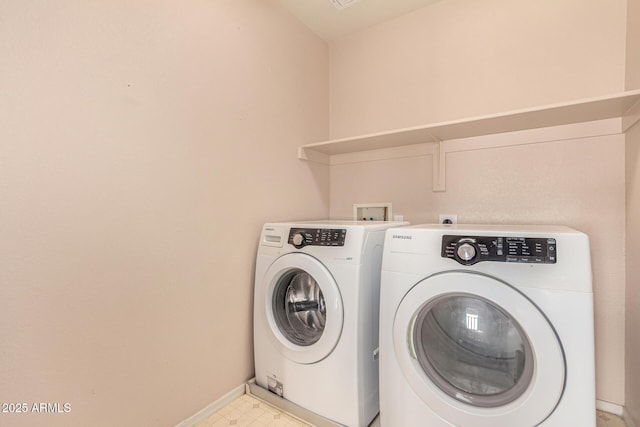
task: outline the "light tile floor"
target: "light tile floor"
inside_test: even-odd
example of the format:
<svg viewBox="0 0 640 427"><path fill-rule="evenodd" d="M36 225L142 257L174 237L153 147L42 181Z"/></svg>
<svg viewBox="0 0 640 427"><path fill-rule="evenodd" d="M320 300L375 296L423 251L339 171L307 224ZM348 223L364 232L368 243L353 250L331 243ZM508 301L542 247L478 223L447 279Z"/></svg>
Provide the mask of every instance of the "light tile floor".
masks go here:
<svg viewBox="0 0 640 427"><path fill-rule="evenodd" d="M288 414L249 395L245 394L231 402L221 409L203 421L194 425L193 427L225 427L229 426L246 427L313 427Z"/></svg>
<svg viewBox="0 0 640 427"><path fill-rule="evenodd" d="M626 427L626 425L622 418L612 414L605 412L597 411L597 427Z"/></svg>
<svg viewBox="0 0 640 427"><path fill-rule="evenodd" d="M227 405L203 421L194 425L193 427L225 427L229 426L246 427L314 427L250 395L246 394L231 402ZM624 421L618 416L605 412L597 411L597 427L626 427Z"/></svg>

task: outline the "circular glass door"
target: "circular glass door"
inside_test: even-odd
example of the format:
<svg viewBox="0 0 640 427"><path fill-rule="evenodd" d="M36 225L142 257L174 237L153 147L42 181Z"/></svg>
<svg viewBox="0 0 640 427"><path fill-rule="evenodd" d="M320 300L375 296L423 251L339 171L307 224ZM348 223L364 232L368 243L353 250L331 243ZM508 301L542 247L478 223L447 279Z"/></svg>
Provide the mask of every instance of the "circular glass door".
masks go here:
<svg viewBox="0 0 640 427"><path fill-rule="evenodd" d="M482 407L497 407L512 402L523 394L532 381L534 361L531 345L520 324L500 307L481 297L454 293L435 298L423 306L417 314L413 334L417 360L429 378L442 390L454 399Z"/></svg>
<svg viewBox="0 0 640 427"><path fill-rule="evenodd" d="M276 323L283 335L293 343L300 346L308 346L317 342L323 334L326 322L326 307L323 294L318 283L308 272L298 269L291 269L280 278L273 294L273 311Z"/></svg>
<svg viewBox="0 0 640 427"><path fill-rule="evenodd" d="M323 359L332 352L340 338L344 318L342 299L336 281L325 265L312 256L301 253L291 253L282 256L275 260L268 269L263 279L264 292L264 308L269 326L271 340L281 353L290 360L301 363L314 363Z"/></svg>
<svg viewBox="0 0 640 427"><path fill-rule="evenodd" d="M450 271L428 277L415 284L399 303L393 323L393 352L405 380L422 401L440 416L453 425L469 425L484 427L496 425L522 425L522 420L527 420L527 425L537 425L551 414L559 402L564 390L566 371L564 353L556 332L543 313L527 296L509 284L488 275L466 271Z"/></svg>

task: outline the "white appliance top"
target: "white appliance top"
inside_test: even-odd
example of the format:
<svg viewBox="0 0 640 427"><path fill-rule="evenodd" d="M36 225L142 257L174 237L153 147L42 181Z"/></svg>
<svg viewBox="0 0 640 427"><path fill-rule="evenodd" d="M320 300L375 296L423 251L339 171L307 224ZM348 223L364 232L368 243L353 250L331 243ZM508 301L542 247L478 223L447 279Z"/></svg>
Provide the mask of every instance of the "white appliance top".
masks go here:
<svg viewBox="0 0 640 427"><path fill-rule="evenodd" d="M303 221L296 221L282 222L266 223L265 226L309 227L330 227L334 226L347 227L356 227L365 228L370 230L385 229L392 227L407 226L409 222L385 221L372 221L350 220L305 220Z"/></svg>
<svg viewBox="0 0 640 427"><path fill-rule="evenodd" d="M581 232L565 226L555 225L517 225L475 224L419 224L417 225L405 227L407 229L417 229L446 231L460 233L470 233L475 231L482 232L512 232L517 234L528 233L569 233L571 234L576 233L581 234Z"/></svg>

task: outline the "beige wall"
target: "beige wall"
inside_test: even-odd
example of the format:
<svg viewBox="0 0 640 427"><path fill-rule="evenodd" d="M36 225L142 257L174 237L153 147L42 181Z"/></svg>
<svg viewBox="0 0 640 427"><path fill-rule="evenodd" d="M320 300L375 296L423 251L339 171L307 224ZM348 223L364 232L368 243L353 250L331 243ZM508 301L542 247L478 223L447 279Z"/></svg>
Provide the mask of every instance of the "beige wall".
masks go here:
<svg viewBox="0 0 640 427"><path fill-rule="evenodd" d="M636 89L640 89L640 0L627 0L627 18L626 73L626 90Z"/></svg>
<svg viewBox="0 0 640 427"><path fill-rule="evenodd" d="M626 243L626 252L628 261L626 265L626 387L625 401L627 416L632 419L636 426L640 426L640 367L637 362L640 358L640 310L640 264L635 259L635 254L640 253L640 124L637 124L626 133L626 190L627 194L626 217L627 230Z"/></svg>
<svg viewBox="0 0 640 427"><path fill-rule="evenodd" d="M623 91L625 86L626 1L543 0L538 2L499 0L479 2L446 0L389 22L333 42L330 46L331 72L331 136L335 138L571 100ZM625 214L624 136L588 138L447 154L447 192L433 194L431 160L429 156L363 162L331 166L331 217L350 218L352 202L392 202L394 211L413 223L436 222L440 213L455 213L463 223L565 224L588 233L592 244L596 325L597 399L621 405L625 402L624 339L624 262Z"/></svg>
<svg viewBox="0 0 640 427"><path fill-rule="evenodd" d="M252 376L252 301L254 256L261 224L265 221L328 216L328 168L297 161L296 148L302 141L328 138L328 47L299 23L264 0L174 1L29 0L0 2L0 276L0 402L69 402L72 410L67 414L0 414L0 424L16 426L168 426L180 422Z"/></svg>
<svg viewBox="0 0 640 427"><path fill-rule="evenodd" d="M331 137L335 138L505 111L624 91L626 0L597 0L586 2L582 0L487 0L481 1L445 0L353 35L344 37L331 43L331 62L330 99Z"/></svg>

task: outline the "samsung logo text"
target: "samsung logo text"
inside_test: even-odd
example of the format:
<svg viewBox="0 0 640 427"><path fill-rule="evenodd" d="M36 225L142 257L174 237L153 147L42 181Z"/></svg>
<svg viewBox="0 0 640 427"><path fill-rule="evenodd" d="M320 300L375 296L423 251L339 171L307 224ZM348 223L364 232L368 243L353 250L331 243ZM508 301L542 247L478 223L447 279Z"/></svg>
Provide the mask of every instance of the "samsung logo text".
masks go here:
<svg viewBox="0 0 640 427"><path fill-rule="evenodd" d="M394 239L411 240L413 236L407 235L392 235L393 240Z"/></svg>

